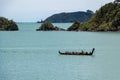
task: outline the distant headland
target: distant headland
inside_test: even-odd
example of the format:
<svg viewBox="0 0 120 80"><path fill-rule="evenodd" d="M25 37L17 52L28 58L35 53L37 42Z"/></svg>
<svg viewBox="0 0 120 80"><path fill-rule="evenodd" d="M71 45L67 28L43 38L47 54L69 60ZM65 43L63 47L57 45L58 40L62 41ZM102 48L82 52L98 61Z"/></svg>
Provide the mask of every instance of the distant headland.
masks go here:
<svg viewBox="0 0 120 80"><path fill-rule="evenodd" d="M78 21L85 22L89 20L92 16L94 14L93 11L89 10L85 11L87 12L81 11L75 12L65 13L67 12L62 13L54 14L51 16L47 18L43 21L41 20L42 21L37 21L37 23L49 21L53 23L65 23Z"/></svg>

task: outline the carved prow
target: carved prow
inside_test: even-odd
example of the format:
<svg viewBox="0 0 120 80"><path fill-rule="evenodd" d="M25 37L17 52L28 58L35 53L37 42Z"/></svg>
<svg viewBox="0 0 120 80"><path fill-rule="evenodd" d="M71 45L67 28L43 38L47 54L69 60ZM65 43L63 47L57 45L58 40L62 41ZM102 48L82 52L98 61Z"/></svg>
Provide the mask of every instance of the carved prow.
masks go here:
<svg viewBox="0 0 120 80"><path fill-rule="evenodd" d="M93 54L95 50L95 48L93 48L91 54Z"/></svg>

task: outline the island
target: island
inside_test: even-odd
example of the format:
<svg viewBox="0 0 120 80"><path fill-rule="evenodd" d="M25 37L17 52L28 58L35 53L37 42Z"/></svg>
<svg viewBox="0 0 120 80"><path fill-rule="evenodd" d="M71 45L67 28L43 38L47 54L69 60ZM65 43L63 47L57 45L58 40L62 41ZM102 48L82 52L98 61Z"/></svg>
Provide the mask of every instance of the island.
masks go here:
<svg viewBox="0 0 120 80"><path fill-rule="evenodd" d="M58 27L53 25L50 21L45 21L47 22L42 23L40 27L38 27L40 28L35 30L37 31L65 31L65 29L61 28Z"/></svg>
<svg viewBox="0 0 120 80"><path fill-rule="evenodd" d="M89 21L85 22L80 24L79 22L74 22L72 26L71 26L66 30L71 31L120 31L120 1L116 0L115 2L108 3L103 6L98 10L96 12Z"/></svg>
<svg viewBox="0 0 120 80"><path fill-rule="evenodd" d="M19 30L17 25L16 22L15 22L12 20L8 20L7 18L1 17L0 18L0 31L18 31Z"/></svg>
<svg viewBox="0 0 120 80"><path fill-rule="evenodd" d="M85 22L89 20L92 16L94 14L93 11L89 10L88 9L85 13L85 11L71 12L66 13L66 12L55 14L47 18L43 21L41 22L50 21L53 23L68 23L78 21Z"/></svg>

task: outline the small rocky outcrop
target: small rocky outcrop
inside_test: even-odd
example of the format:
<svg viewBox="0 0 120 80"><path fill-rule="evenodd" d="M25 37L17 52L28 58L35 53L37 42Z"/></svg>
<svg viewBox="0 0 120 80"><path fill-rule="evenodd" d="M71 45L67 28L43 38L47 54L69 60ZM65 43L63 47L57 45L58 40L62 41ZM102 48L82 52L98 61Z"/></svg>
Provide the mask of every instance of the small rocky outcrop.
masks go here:
<svg viewBox="0 0 120 80"><path fill-rule="evenodd" d="M43 23L39 28L40 29L36 29L36 31L64 31L65 29L60 28L53 25L51 22L47 21Z"/></svg>
<svg viewBox="0 0 120 80"><path fill-rule="evenodd" d="M9 20L3 17L0 17L0 31L18 31L19 30L17 25L16 22L12 21L14 20Z"/></svg>

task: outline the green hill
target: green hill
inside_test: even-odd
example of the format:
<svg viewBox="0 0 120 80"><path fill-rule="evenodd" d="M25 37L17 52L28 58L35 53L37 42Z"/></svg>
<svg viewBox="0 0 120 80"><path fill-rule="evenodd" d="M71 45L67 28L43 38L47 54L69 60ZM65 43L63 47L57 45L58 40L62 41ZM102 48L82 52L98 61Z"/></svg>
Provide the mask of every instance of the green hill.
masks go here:
<svg viewBox="0 0 120 80"><path fill-rule="evenodd" d="M106 4L103 6L97 11L96 12L89 21L88 21L84 23L79 26L77 26L76 31L120 31L120 3L116 3L114 2L112 3L113 2Z"/></svg>
<svg viewBox="0 0 120 80"><path fill-rule="evenodd" d="M47 18L44 22L47 21L49 21L53 23L61 23L72 22L79 21L83 22L87 21L92 17L93 13L92 11L88 10L87 11L87 12L80 11L78 12L64 13L55 14Z"/></svg>
<svg viewBox="0 0 120 80"><path fill-rule="evenodd" d="M17 25L14 21L6 19L7 18L1 17L0 18L0 31L14 31L18 30L18 26Z"/></svg>

